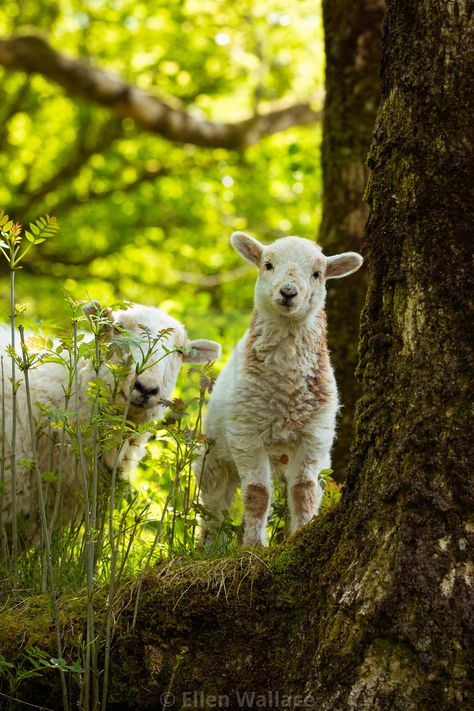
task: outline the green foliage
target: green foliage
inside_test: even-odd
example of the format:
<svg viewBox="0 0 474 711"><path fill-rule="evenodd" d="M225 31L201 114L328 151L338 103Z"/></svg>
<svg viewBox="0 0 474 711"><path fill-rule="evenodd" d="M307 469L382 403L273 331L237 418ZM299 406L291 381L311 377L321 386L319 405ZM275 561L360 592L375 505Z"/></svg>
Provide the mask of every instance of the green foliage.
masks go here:
<svg viewBox="0 0 474 711"><path fill-rule="evenodd" d="M61 221L61 235L46 243L40 254L30 253L24 264L25 274L17 288L18 300L29 305L29 317L50 320L52 326L69 317L60 293L65 288L77 300L89 295L106 303L120 298L161 305L187 323L192 338L208 328L207 336L224 340L227 353L244 329L251 303L253 276L228 244L233 229L247 229L268 240L289 233L315 236L320 212L319 127L311 126L277 134L242 152L177 145L138 130L131 119L118 120L105 109L72 98L39 75L26 75L0 68L0 172L0 204L8 205L11 215L33 221L44 212L54 213ZM0 32L4 37L31 26L47 33L53 46L73 57L82 57L202 117L231 122L270 108L314 97L317 106L322 105L322 36L318 4L308 0L263 0L234 3L224 0L198 0L154 4L129 0L114 4L81 0L34 3L5 0L0 9ZM8 316L5 299L0 299L0 316Z"/></svg>
<svg viewBox="0 0 474 711"><path fill-rule="evenodd" d="M53 236L58 230L58 224L56 218L48 215L40 217L29 225L30 230L24 230L24 236L22 226L18 223L14 223L4 211L0 207L0 251L6 260L11 270L17 269L28 253L32 246L38 245L46 241L47 238ZM21 313L26 310L25 305L17 306L16 312ZM23 239L23 235L26 239L26 245Z"/></svg>
<svg viewBox="0 0 474 711"><path fill-rule="evenodd" d="M14 664L10 662L0 652L0 677L5 676L8 681L8 691L13 698L17 693L21 684L30 679L37 678L41 676L46 670L55 670L65 672L72 672L76 674L81 674L85 671L79 663L68 664L63 658L54 658L47 652L35 646L31 646L18 654ZM13 709L13 705L9 706Z"/></svg>

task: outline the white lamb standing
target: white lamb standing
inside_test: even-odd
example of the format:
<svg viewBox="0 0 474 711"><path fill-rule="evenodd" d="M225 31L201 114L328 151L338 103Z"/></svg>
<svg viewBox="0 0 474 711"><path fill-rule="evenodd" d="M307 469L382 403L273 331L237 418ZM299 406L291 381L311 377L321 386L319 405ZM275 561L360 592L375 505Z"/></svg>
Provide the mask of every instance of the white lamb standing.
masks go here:
<svg viewBox="0 0 474 711"><path fill-rule="evenodd" d="M130 308L113 312L109 308L101 312L106 314L104 336L109 342L126 337L128 353L117 349L108 361L109 364L121 365L131 357L131 367L114 388L112 371L103 363L98 375L114 392L114 405L123 413L129 401L127 420L137 426L159 420L163 417L182 363L197 363L214 360L220 356L220 344L206 340L188 340L184 326L165 312L154 307L135 304ZM19 387L17 396L16 443L17 481L16 491L18 516L23 518L23 536L27 545L38 542L40 530L37 489L34 471L27 463L37 457L41 472L59 471L61 432L48 431L48 419L34 403L40 403L49 407L64 408L67 371L60 363L44 363L29 370L30 386L37 437L34 443L31 439L24 383ZM82 515L84 498L83 480L77 456L68 440L62 449L61 514L63 523L72 522ZM12 399L8 380L11 374L11 362L8 355L4 355L5 413L3 451L5 466L5 484L3 492L3 522L7 528L11 525L12 501L11 470L9 466L12 436ZM101 464L106 471L116 467L123 475L139 463L145 452L145 444L151 435L145 431L140 432L103 454ZM79 399L78 411L80 420L90 418L91 398L87 393L90 383L97 378L91 359L80 358L78 365ZM135 364L143 363L143 354L155 338L156 346L147 368L136 378ZM57 488L50 483L47 487L48 493L46 504L48 518L52 515ZM0 329L0 351L3 352L10 342L10 331L5 326ZM94 317L100 308L96 301L83 309L88 317ZM166 329L171 329L165 338L157 340L159 334ZM22 374L17 369L16 380L22 382ZM69 403L69 409L74 409L74 394ZM0 442L3 428L0 410Z"/></svg>
<svg viewBox="0 0 474 711"><path fill-rule="evenodd" d="M201 524L201 540L205 546L214 539L225 512L230 510L236 487L241 486L244 514L244 546L265 546L267 516L270 507L272 473L278 478L286 479L290 518L289 531L293 532L317 514L324 493L318 475L330 466L330 452L334 438L338 399L335 377L330 363L326 337L326 320L324 308L327 279L344 277L358 270L364 261L359 254L352 252L326 257L319 246L309 240L293 236L286 237L266 246L240 231L231 235L231 244L241 255L259 268L253 314L249 328L238 344L217 380L209 401L204 430L214 444L207 455L197 462L195 471L200 480L201 504L209 515Z"/></svg>

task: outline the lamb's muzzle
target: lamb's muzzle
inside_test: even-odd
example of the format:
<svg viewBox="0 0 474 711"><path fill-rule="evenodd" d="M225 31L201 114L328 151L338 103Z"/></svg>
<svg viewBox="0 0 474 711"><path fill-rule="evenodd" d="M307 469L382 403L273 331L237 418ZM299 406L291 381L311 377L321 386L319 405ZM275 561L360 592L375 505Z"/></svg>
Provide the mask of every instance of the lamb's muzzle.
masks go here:
<svg viewBox="0 0 474 711"><path fill-rule="evenodd" d="M159 386L151 387L141 382L138 378L134 384L132 396L131 400L132 404L146 408L150 408L155 406L159 403L160 399L158 396L159 392Z"/></svg>
<svg viewBox="0 0 474 711"><path fill-rule="evenodd" d="M286 306L291 305L291 301L297 296L298 290L296 286L291 284L285 284L280 290L280 294L282 298L279 302Z"/></svg>

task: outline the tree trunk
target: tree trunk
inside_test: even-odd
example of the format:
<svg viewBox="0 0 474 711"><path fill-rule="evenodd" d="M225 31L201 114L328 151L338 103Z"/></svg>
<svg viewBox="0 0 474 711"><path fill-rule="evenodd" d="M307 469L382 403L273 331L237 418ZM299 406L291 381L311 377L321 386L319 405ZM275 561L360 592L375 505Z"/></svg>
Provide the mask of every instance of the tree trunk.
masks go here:
<svg viewBox="0 0 474 711"><path fill-rule="evenodd" d="M323 182L323 216L318 240L328 255L349 250L362 252L362 241L367 215L367 206L363 198L367 180L366 160L378 107L380 90L379 67L381 48L382 25L385 9L385 0L323 0L326 58L326 96L323 129L322 158ZM367 273L365 269L354 279L344 280L329 290L327 309L328 313L330 346L343 406L340 416L338 434L333 453L334 476L339 481L344 480L353 433L354 408L361 391L354 374L356 365L360 315L367 286Z"/></svg>
<svg viewBox="0 0 474 711"><path fill-rule="evenodd" d="M473 457L469 420L472 324L467 323L473 283L470 261L473 164L469 141L472 136L474 47L470 5L466 2L390 0L382 64L382 99L369 160L373 172L368 192L370 211L365 251L370 267L371 279L363 317L360 371L365 391L357 407L357 431L346 489L341 503L280 546L258 555L248 551L233 559L174 563L146 577L135 634L129 628L133 595L125 590L116 607L121 613L113 650L110 709L149 709L170 708L207 708L312 707L322 711L354 709L454 710L474 708L474 650L473 477L469 467ZM37 600L14 613L23 630L9 631L6 615L0 616L0 635L7 653L32 638L39 645L42 621ZM74 658L80 624L65 604L62 611L69 643L68 654ZM35 679L23 696L56 708Z"/></svg>

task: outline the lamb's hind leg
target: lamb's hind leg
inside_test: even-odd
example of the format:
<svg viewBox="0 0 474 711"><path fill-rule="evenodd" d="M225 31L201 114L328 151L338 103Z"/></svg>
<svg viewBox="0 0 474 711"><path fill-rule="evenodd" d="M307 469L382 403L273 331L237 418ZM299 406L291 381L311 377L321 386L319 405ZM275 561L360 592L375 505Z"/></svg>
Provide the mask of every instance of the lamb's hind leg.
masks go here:
<svg viewBox="0 0 474 711"><path fill-rule="evenodd" d="M202 547L209 548L217 538L219 534L219 529L223 522L225 512L230 510L234 496L239 481L233 462L223 462L216 458L212 451L206 457L199 462L196 468L196 473L200 488L200 505L204 511L199 516L198 542Z"/></svg>

